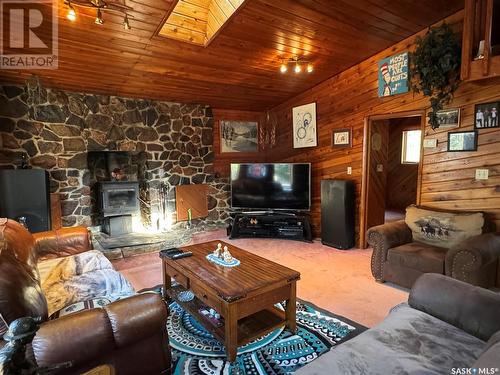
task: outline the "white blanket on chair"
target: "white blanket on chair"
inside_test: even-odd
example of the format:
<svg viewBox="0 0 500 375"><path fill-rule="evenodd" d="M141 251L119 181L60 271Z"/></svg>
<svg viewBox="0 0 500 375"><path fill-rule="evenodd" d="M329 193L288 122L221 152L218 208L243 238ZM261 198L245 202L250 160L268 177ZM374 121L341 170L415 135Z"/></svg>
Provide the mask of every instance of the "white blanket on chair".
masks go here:
<svg viewBox="0 0 500 375"><path fill-rule="evenodd" d="M42 261L38 263L38 267L42 282L42 288L48 303L49 316L55 312L71 304L99 297L106 297L112 301L134 294L134 290L130 283L125 277L115 270L110 262L100 251L94 250L72 256Z"/></svg>

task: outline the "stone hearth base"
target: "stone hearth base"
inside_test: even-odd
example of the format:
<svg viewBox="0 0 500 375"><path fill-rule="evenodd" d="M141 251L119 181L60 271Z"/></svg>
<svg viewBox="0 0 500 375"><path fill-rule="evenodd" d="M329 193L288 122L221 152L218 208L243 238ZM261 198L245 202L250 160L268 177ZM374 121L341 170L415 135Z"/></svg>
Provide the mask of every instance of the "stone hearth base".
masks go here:
<svg viewBox="0 0 500 375"><path fill-rule="evenodd" d="M112 260L119 259L146 253L158 252L163 249L183 246L189 243L195 233L218 230L224 226L216 225L205 225L202 227L195 227L190 229L182 228L178 228L169 232L154 234L150 234L132 233L111 238L107 234L100 232L92 232L92 240L94 249L100 250L108 259Z"/></svg>

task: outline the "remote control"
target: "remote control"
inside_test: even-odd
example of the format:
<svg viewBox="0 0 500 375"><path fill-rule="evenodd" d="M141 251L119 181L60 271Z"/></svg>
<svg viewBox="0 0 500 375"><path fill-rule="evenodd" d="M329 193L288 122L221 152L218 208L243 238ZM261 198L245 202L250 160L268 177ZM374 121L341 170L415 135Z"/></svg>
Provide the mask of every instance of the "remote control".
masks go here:
<svg viewBox="0 0 500 375"><path fill-rule="evenodd" d="M174 254L176 255L171 256L171 259L175 260L187 257L189 257L193 255L193 253L189 251L185 252L183 252L179 254Z"/></svg>
<svg viewBox="0 0 500 375"><path fill-rule="evenodd" d="M160 256L165 256L170 257L176 254L180 254L183 251L177 248L170 248L172 249L168 249L162 250L160 252Z"/></svg>
<svg viewBox="0 0 500 375"><path fill-rule="evenodd" d="M166 254L171 254L181 252L183 251L177 248L169 248L171 249L164 250Z"/></svg>

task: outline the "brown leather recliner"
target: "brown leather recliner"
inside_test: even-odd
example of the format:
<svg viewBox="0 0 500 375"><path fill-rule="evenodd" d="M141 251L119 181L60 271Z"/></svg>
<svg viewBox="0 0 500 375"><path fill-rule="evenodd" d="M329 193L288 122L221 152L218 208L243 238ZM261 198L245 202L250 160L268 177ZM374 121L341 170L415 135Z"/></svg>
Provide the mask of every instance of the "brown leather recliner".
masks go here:
<svg viewBox="0 0 500 375"><path fill-rule="evenodd" d="M52 232L48 232L31 235L24 227L12 220L0 219L0 313L7 323L24 316L41 316L44 321L32 344L34 355L39 366L47 366L69 361L73 361L73 367L59 372L65 374L77 374L101 364L109 364L113 366L117 374L159 374L170 373L171 359L166 328L167 308L159 295L151 293L136 295L110 304L103 308L92 309L70 314L54 320L47 321L47 304L40 285L40 277L36 265L38 260L73 255L92 249L86 228L67 228Z"/></svg>
<svg viewBox="0 0 500 375"><path fill-rule="evenodd" d="M414 241L410 228L406 224L404 219L370 228L367 233L368 242L373 248L371 263L371 271L376 281L381 282L389 281L410 289L414 283L422 274L429 273L443 274L468 283L486 288L500 287L500 233L485 233L475 236L463 241L451 249L442 248ZM493 229L491 223L486 222L484 230L487 231Z"/></svg>

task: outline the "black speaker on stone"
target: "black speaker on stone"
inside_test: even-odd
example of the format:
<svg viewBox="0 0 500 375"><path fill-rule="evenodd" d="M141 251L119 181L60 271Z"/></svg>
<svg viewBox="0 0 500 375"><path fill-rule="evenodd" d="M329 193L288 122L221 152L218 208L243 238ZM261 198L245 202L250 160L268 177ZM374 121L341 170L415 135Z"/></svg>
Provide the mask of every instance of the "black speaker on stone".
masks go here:
<svg viewBox="0 0 500 375"><path fill-rule="evenodd" d="M45 170L37 169L0 169L0 216L19 221L20 217L25 217L28 229L33 233L50 230L51 226L50 215L50 198L48 174Z"/></svg>
<svg viewBox="0 0 500 375"><path fill-rule="evenodd" d="M355 186L353 181L347 180L321 180L321 238L323 244L339 249L348 249L354 247L355 243Z"/></svg>

